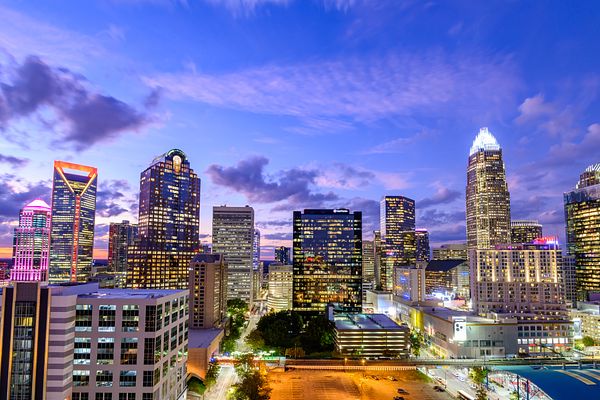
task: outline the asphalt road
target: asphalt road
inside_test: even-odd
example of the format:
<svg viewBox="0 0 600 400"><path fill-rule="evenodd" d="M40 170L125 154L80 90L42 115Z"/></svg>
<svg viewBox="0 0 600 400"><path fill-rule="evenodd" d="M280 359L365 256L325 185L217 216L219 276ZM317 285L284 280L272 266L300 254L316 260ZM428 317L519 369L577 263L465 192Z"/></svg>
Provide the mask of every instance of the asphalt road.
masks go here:
<svg viewBox="0 0 600 400"><path fill-rule="evenodd" d="M230 387L236 382L237 378L234 368L230 365L222 365L217 381L213 387L209 391L205 393L203 400L223 400L227 398L227 393Z"/></svg>

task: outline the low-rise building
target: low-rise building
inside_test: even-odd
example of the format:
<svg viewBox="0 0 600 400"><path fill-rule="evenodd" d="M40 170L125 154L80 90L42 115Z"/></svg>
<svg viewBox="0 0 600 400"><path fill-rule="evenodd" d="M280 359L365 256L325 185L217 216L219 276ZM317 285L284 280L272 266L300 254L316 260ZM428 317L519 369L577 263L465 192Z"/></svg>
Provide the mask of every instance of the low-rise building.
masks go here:
<svg viewBox="0 0 600 400"><path fill-rule="evenodd" d="M336 349L343 355L362 357L408 357L409 351L409 328L404 325L399 325L384 314L341 313L333 315L333 321L335 325L335 339Z"/></svg>
<svg viewBox="0 0 600 400"><path fill-rule="evenodd" d="M587 336L592 338L596 341L600 342L600 301L589 301L587 302L577 302L577 308L570 310L571 319L578 325L579 335L581 337Z"/></svg>
<svg viewBox="0 0 600 400"><path fill-rule="evenodd" d="M212 328L214 329L191 329L189 332L189 349L187 370L189 375L204 380L211 360L215 354L219 353L219 346L224 336L224 329Z"/></svg>
<svg viewBox="0 0 600 400"><path fill-rule="evenodd" d="M402 266L394 267L393 274L393 294L402 298L406 301L414 302L423 301L425 298L425 269L420 265L418 266L408 266L404 267Z"/></svg>

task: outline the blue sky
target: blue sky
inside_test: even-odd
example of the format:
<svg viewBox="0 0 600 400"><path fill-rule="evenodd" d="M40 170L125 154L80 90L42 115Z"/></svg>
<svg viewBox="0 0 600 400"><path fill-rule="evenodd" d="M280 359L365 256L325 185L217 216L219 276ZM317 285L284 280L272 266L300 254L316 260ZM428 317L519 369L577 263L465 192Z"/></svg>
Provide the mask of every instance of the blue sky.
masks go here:
<svg viewBox="0 0 600 400"><path fill-rule="evenodd" d="M402 194L417 200L417 226L430 229L433 244L464 240L465 171L469 147L480 127L487 125L504 148L513 218L539 218L548 234L564 235L562 193L573 187L585 166L600 161L599 91L600 87L600 5L593 1L461 2L314 0L207 0L201 1L111 0L43 2L4 1L0 6L0 222L0 247L9 247L19 208L30 198L48 198L54 158L96 166L99 170L99 197L97 219L97 255L106 247L107 223L123 219L136 220L139 174L155 156L175 147L185 151L202 180L201 231L210 234L212 205L254 205L265 245L290 244L292 211L309 207L346 207L365 211L365 230L376 228L379 198L386 194Z"/></svg>

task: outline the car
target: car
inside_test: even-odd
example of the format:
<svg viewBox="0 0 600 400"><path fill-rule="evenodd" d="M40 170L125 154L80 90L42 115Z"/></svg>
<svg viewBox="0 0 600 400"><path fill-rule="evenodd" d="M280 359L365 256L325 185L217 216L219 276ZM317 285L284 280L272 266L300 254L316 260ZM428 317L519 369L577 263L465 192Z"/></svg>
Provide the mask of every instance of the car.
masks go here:
<svg viewBox="0 0 600 400"><path fill-rule="evenodd" d="M396 396L395 395L394 400L405 400L405 398L401 396Z"/></svg>
<svg viewBox="0 0 600 400"><path fill-rule="evenodd" d="M409 393L405 390L403 388L399 388L398 390L397 388L397 393L399 394L403 394L408 395Z"/></svg>
<svg viewBox="0 0 600 400"><path fill-rule="evenodd" d="M435 391L440 392L444 392L445 390L444 388L438 385L437 385L433 387Z"/></svg>

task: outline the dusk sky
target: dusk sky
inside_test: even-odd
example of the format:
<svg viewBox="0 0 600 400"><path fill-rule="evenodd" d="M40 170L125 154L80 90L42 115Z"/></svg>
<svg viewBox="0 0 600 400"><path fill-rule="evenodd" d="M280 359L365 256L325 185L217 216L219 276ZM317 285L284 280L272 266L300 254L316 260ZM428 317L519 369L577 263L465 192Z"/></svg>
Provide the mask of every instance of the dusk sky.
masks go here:
<svg viewBox="0 0 600 400"><path fill-rule="evenodd" d="M253 205L264 246L290 245L292 211L306 208L341 207L364 211L365 239L378 227L379 201L382 195L404 195L417 201L417 226L429 229L433 245L465 240L465 204L466 164L471 144L481 126L488 126L503 148L511 198L511 217L539 219L546 233L564 236L563 193L574 186L585 167L600 160L600 3L596 1L526 1L240 0L171 1L165 0L112 0L103 1L2 1L0 14L0 257L10 256L13 230L21 207L37 197L50 202L53 159L59 159L98 167L99 190L96 219L96 257L106 257L108 222L126 219L136 222L139 175L156 156L172 148L182 149L201 178L201 231L210 242L212 205Z"/></svg>

